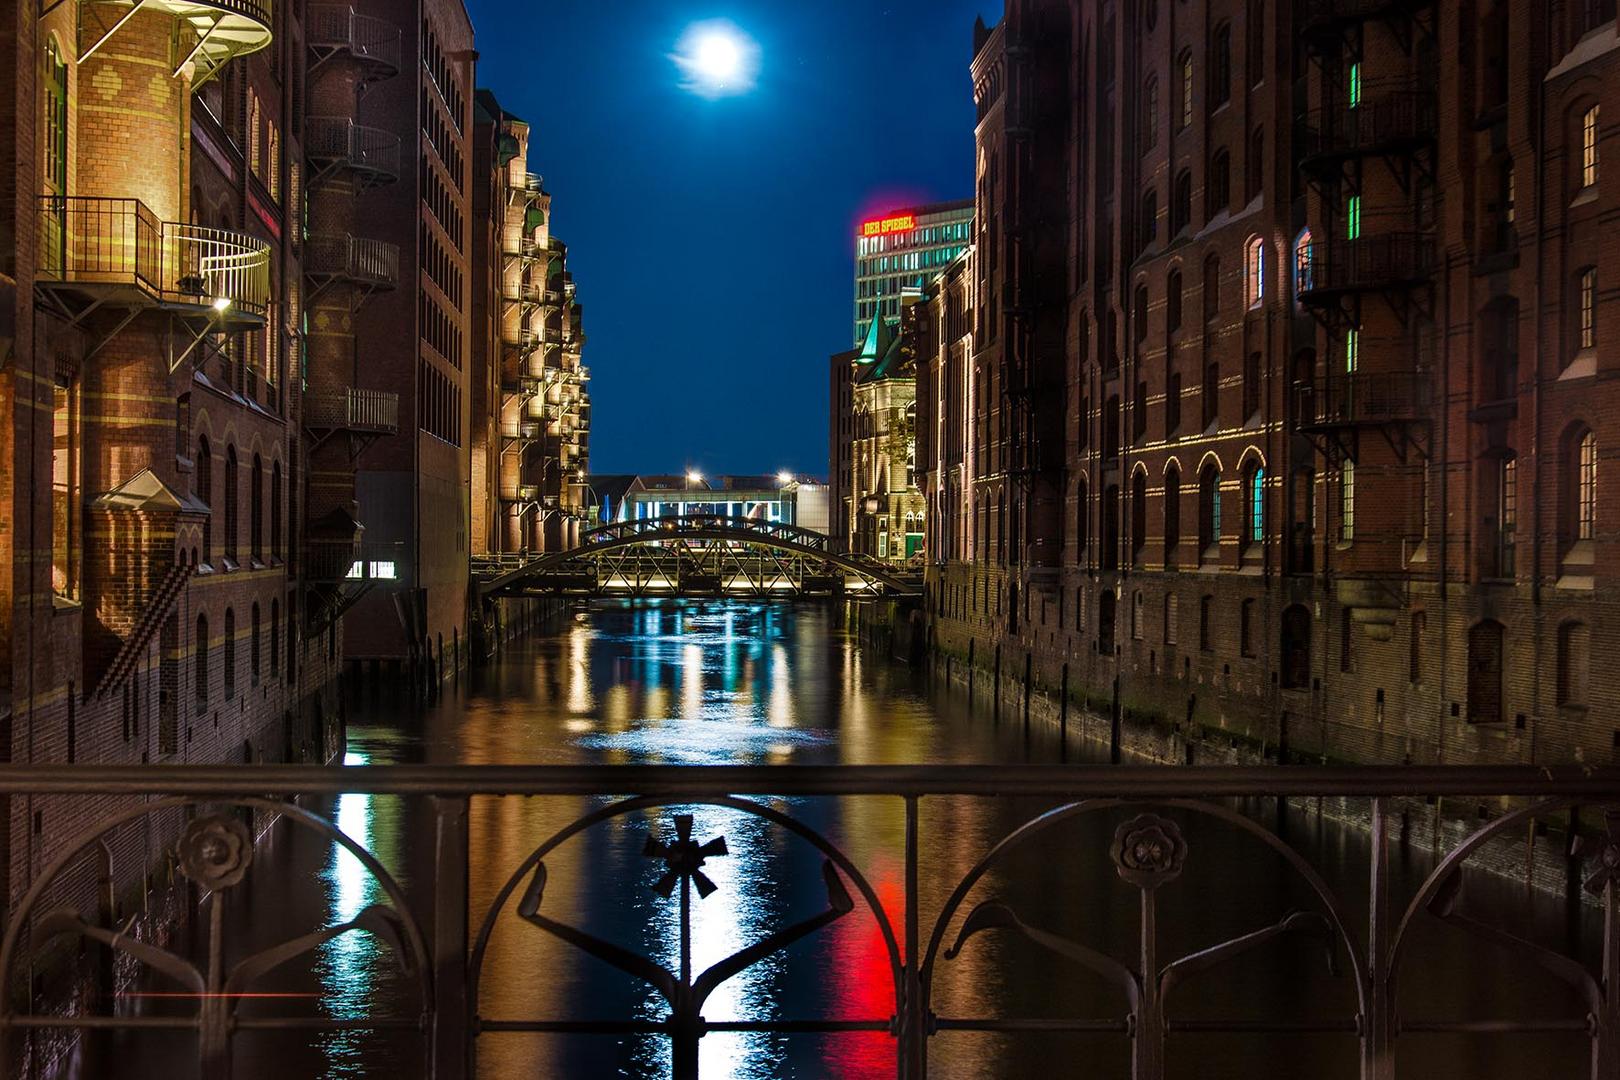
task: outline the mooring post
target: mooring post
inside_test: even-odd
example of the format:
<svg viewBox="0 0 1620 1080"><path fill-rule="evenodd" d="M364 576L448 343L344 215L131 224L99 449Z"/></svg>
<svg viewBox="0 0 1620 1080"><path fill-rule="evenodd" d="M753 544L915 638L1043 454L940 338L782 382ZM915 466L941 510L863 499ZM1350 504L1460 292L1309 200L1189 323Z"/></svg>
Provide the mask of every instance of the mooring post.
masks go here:
<svg viewBox="0 0 1620 1080"><path fill-rule="evenodd" d="M1113 679L1112 690L1112 698L1110 714L1110 763L1116 765L1121 763L1122 753L1121 741L1122 737L1122 712L1120 696L1120 680L1117 673Z"/></svg>

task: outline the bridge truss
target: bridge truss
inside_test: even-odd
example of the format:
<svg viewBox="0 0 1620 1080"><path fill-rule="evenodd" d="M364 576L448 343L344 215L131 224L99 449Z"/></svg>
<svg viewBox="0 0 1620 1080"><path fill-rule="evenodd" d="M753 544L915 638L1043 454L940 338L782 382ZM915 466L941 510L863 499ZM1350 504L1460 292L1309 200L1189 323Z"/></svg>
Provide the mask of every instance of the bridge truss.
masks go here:
<svg viewBox="0 0 1620 1080"><path fill-rule="evenodd" d="M501 556L474 563L478 592L485 597L550 595L697 596L736 596L765 597L847 594L878 596L918 595L922 583L868 557L832 552L826 535L783 523L709 514L688 514L614 523L585 534L578 548L537 556Z"/></svg>

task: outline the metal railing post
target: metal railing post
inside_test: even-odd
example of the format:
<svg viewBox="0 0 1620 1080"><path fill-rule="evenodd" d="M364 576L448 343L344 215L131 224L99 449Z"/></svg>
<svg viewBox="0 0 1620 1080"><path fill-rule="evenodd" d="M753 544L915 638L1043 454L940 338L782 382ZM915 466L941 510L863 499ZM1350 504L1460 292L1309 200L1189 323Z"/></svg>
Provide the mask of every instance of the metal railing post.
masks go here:
<svg viewBox="0 0 1620 1080"><path fill-rule="evenodd" d="M926 1017L923 1004L920 964L921 949L918 875L918 796L910 795L905 798L905 923L906 961L902 1003L904 1012L900 1020L900 1074L903 1080L920 1080L926 1075L927 1045Z"/></svg>
<svg viewBox="0 0 1620 1080"><path fill-rule="evenodd" d="M1393 985L1389 977L1387 943L1389 938L1391 913L1389 906L1387 814L1384 799L1376 797L1371 801L1369 907L1366 998L1368 1013L1361 1021L1361 1080L1394 1080L1394 1058L1392 1042L1394 1030Z"/></svg>
<svg viewBox="0 0 1620 1080"><path fill-rule="evenodd" d="M457 1080L472 1074L473 1059L469 1025L467 985L468 882L468 797L432 796L435 821L434 842L434 931L432 945L433 978L432 1049L432 1077L436 1080Z"/></svg>

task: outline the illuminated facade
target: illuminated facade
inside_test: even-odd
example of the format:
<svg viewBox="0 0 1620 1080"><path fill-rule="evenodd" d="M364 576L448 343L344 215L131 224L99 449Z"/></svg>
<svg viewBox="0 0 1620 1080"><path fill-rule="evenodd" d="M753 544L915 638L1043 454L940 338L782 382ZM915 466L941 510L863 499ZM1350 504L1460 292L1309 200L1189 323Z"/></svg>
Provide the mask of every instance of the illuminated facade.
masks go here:
<svg viewBox="0 0 1620 1080"><path fill-rule="evenodd" d="M583 312L567 262L567 246L551 232L551 198L539 176L529 171L530 126L502 108L489 90L479 90L476 102L481 136L474 177L482 206L475 264L486 275L475 303L490 313L474 357L480 407L475 420L473 477L475 554L554 551L575 545L592 509L587 482L590 420L589 371L583 364Z"/></svg>
<svg viewBox="0 0 1620 1080"><path fill-rule="evenodd" d="M1359 761L1433 763L1595 761L1613 755L1620 688L1590 666L1613 648L1620 554L1606 447L1615 443L1610 331L1620 332L1616 253L1598 223L1617 203L1601 119L1620 85L1613 5L1282 4L1213 0L1201 6L1010 0L1001 26L975 29L977 231L968 275L940 298L919 369L930 515L928 598L933 643L942 654L1028 670L1039 688L1095 703L1116 694L1123 713L1196 754L1203 742Z"/></svg>
<svg viewBox="0 0 1620 1080"><path fill-rule="evenodd" d="M971 200L892 211L865 221L856 230L854 310L855 314L854 345L861 345L875 315L879 314L892 323L900 318L902 293L919 292L966 247L970 240L974 208Z"/></svg>

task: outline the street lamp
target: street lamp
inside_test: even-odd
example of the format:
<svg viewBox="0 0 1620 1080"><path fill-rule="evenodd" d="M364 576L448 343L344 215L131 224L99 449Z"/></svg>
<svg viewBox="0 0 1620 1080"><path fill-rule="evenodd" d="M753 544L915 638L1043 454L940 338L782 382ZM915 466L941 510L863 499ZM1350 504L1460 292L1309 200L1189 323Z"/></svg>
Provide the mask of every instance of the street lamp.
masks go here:
<svg viewBox="0 0 1620 1080"><path fill-rule="evenodd" d="M794 475L791 471L785 470L779 471L776 478L780 486L785 487L793 483L794 479Z"/></svg>
<svg viewBox="0 0 1620 1080"><path fill-rule="evenodd" d="M689 486L697 486L703 482L703 475L697 471L693 470L687 472L686 479Z"/></svg>

